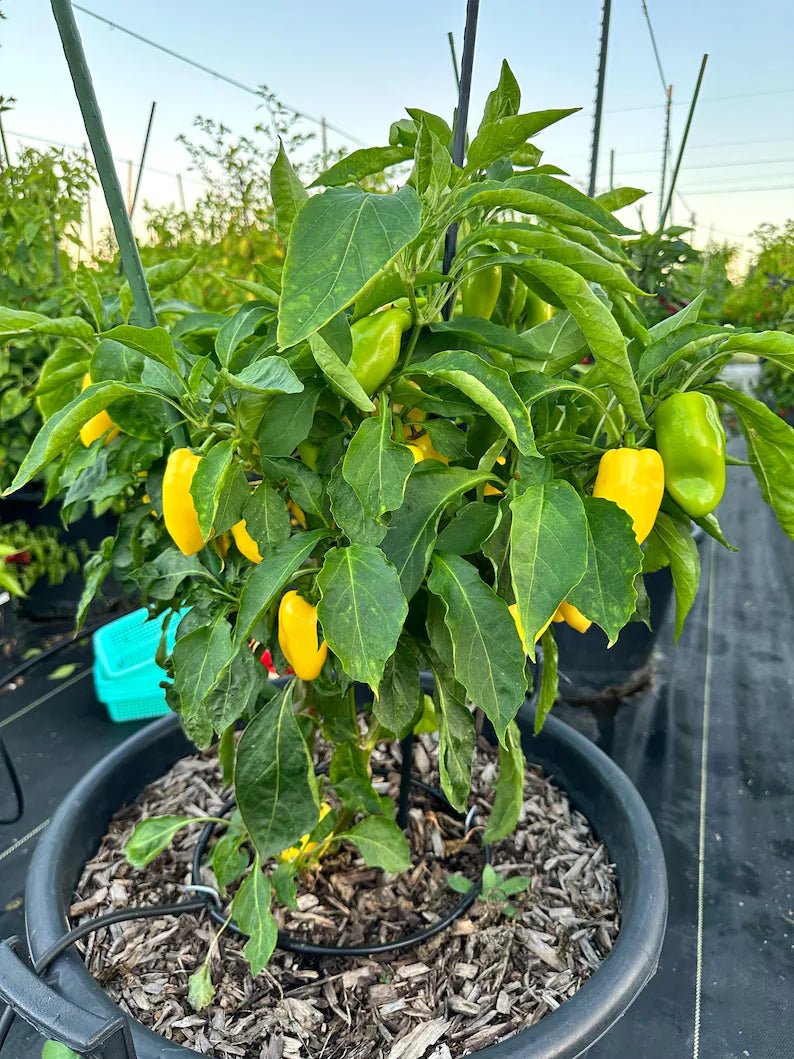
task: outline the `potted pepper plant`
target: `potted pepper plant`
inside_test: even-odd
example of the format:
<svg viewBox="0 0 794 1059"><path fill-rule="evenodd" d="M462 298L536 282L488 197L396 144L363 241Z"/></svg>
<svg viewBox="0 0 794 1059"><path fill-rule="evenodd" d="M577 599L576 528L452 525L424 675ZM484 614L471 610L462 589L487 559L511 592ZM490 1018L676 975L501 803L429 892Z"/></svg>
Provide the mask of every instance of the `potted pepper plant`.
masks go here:
<svg viewBox="0 0 794 1059"><path fill-rule="evenodd" d="M46 421L12 485L17 490L49 464L54 481L70 481L101 452L125 512L90 564L85 602L111 570L168 620L185 609L167 666L169 700L190 745L169 718L98 768L44 836L32 869L28 905L30 945L41 952L62 920L63 900L114 810L188 749L215 747L236 807L212 849L218 889L235 893L219 918L249 936L244 950L254 975L267 965L278 939L278 908L295 904L296 888L340 849L354 847L366 865L396 874L409 869L412 855L392 804L374 786L371 757L382 743L409 736L428 710L419 673L430 671L441 789L451 809L466 813L478 730L487 725L499 749L495 796L481 839L490 844L511 833L522 811L525 759L544 761L574 791L593 775L586 811L618 862L624 919L616 950L577 995L512 1041L486 1047L482 1055L578 1056L628 1004L655 967L664 926L664 874L653 826L619 770L548 716L557 695L555 615L578 628L594 622L614 643L627 623L646 616L643 573L669 563L676 591L677 633L698 589L698 559L691 519L724 544L714 511L724 487L724 436L712 402L730 402L747 435L751 465L786 531L794 536L794 432L765 406L715 380L735 351L748 349L791 368L794 338L776 333L754 335L696 322L700 300L649 328L622 242L631 232L613 213L642 194L625 188L593 200L569 185L530 140L571 111L521 112L519 87L505 62L462 167L452 164L452 131L442 117L415 108L391 126L388 146L355 151L304 188L281 150L270 173L275 227L287 250L282 268L263 264L246 300L222 319L188 312L170 330L122 324L96 335L88 387ZM142 821L125 850L134 865L151 863L194 818L175 814ZM79 430L102 412L122 430L107 444L80 445ZM361 181L399 164L411 168L405 184L387 194L365 191ZM199 1010L211 1003L214 988L206 961L191 978L190 998ZM136 1028L139 1055L174 1055L185 1050ZM250 643L266 646L287 683L269 683ZM532 715L523 707L540 644L543 663ZM451 225L458 225L458 247L444 269L444 243ZM94 997L84 967L69 995ZM594 363L579 375L569 370L588 354ZM698 443L682 448L678 430Z"/></svg>

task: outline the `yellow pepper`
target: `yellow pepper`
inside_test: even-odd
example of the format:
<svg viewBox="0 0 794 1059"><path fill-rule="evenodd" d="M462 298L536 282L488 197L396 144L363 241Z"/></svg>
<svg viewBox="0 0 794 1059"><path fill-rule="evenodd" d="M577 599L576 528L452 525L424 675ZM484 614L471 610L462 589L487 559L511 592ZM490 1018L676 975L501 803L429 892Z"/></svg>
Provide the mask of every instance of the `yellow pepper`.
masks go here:
<svg viewBox="0 0 794 1059"><path fill-rule="evenodd" d="M231 531L237 547L242 554L253 563L260 563L262 558L256 542L247 531L245 518L234 525L233 524Z"/></svg>
<svg viewBox="0 0 794 1059"><path fill-rule="evenodd" d="M433 446L430 436L426 431L416 438L411 437L412 430L409 426L404 429L404 438L408 439L410 446L414 449L418 449L422 455L420 459L434 459L446 465L450 464L449 458L438 452ZM416 462L421 462L416 457L416 452L414 452Z"/></svg>
<svg viewBox="0 0 794 1059"><path fill-rule="evenodd" d="M287 501L287 507L290 513L291 520L292 527L299 526L304 529L307 529L307 521L306 516L302 509L291 499Z"/></svg>
<svg viewBox="0 0 794 1059"><path fill-rule="evenodd" d="M519 614L517 603L512 603L508 608L514 621L522 643L525 653L528 653L523 627ZM559 607L538 632L535 638L536 644L553 621L558 622L564 620Z"/></svg>
<svg viewBox="0 0 794 1059"><path fill-rule="evenodd" d="M84 446L88 447L97 439L106 434L105 445L114 439L120 432L119 428L114 424L107 411L103 410L86 422L80 429L80 438ZM90 373L86 373L83 378L81 392L85 390L91 383Z"/></svg>
<svg viewBox="0 0 794 1059"><path fill-rule="evenodd" d="M592 621L588 619L575 607L566 601L563 601L558 610L566 624L583 634L591 627Z"/></svg>
<svg viewBox="0 0 794 1059"><path fill-rule="evenodd" d="M290 862L295 860L299 856L303 854L312 852L317 847L318 843L310 842L308 833L299 840L299 844L284 850L278 855L281 862ZM319 821L323 820L331 810L330 804L322 801L320 809Z"/></svg>
<svg viewBox="0 0 794 1059"><path fill-rule="evenodd" d="M664 466L660 454L654 449L621 448L608 450L601 458L592 496L613 501L631 516L637 542L641 543L646 539L654 525L664 493Z"/></svg>
<svg viewBox="0 0 794 1059"><path fill-rule="evenodd" d="M302 597L293 589L284 594L279 605L278 622L278 639L282 652L296 675L301 679L309 681L314 679L318 676L327 657L328 647L324 640L318 644L318 631L317 608Z"/></svg>
<svg viewBox="0 0 794 1059"><path fill-rule="evenodd" d="M173 449L169 455L163 479L163 515L166 527L175 544L187 557L201 550L206 542L202 535L190 490L193 477L202 457L185 448Z"/></svg>

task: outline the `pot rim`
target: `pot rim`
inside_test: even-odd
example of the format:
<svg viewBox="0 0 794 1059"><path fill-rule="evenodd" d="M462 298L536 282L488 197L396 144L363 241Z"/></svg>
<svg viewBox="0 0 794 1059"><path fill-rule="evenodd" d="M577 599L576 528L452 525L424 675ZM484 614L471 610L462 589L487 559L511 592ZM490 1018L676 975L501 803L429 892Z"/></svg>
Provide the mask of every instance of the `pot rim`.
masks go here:
<svg viewBox="0 0 794 1059"><path fill-rule="evenodd" d="M618 866L618 883L621 894L621 927L611 953L573 996L534 1025L475 1054L492 1059L575 1059L597 1041L623 1014L655 973L663 940L667 914L667 878L661 844L649 811L627 775L585 736L554 716L548 717L539 736L532 735L534 711L526 702L517 715L527 761L542 765L568 795L572 805L591 820L598 839L606 844L610 856ZM83 863L93 854L111 817L170 766L161 764L156 776L146 773L141 763L158 758L155 748L169 745L171 762L196 750L181 731L177 715L166 715L130 737L98 762L64 799L36 846L28 872L25 901L28 944L34 960L65 933L68 910ZM120 1010L91 974L73 947L58 958L49 974L49 982L60 995L105 1017L118 1017ZM143 1058L182 1059L200 1054L168 1040L129 1017L134 1041ZM108 807L109 787L117 786L135 764L134 775L126 797Z"/></svg>

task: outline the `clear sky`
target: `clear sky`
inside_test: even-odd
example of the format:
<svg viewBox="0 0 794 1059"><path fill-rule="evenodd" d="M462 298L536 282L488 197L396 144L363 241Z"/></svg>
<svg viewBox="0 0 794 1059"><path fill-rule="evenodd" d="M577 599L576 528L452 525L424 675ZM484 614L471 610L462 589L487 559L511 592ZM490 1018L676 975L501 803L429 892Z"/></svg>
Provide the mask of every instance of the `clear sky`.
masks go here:
<svg viewBox="0 0 794 1059"><path fill-rule="evenodd" d="M461 52L465 0L348 0L283 3L248 0L137 0L80 0L86 8L251 86L266 82L287 104L326 119L370 145L386 143L389 125L408 105L450 116L456 98L446 32L453 31ZM794 1L773 0L757 5L741 0L647 0L666 79L674 85L672 144L677 151L702 52L711 54L679 184L682 197L673 203L676 223L695 217L697 246L710 235L743 243L761 221L781 222L794 215ZM484 98L496 81L502 57L507 57L523 89L522 110L580 106L583 111L537 137L547 156L581 182L587 175L601 9L601 0L560 0L554 4L525 0L481 0L470 126L476 127ZM138 158L151 100L158 104L142 197L159 204L176 199L176 170L188 176L186 151L175 141L200 112L246 133L257 119L257 99L76 11L114 154L120 159ZM615 150L615 182L652 190L643 208L649 222L656 217L665 100L640 0L613 0L598 188L608 187L610 148ZM7 21L0 23L0 94L17 97L16 110L4 116L7 132L82 145L85 136L48 0L0 0ZM11 152L24 140L9 134ZM332 132L329 147L344 142Z"/></svg>

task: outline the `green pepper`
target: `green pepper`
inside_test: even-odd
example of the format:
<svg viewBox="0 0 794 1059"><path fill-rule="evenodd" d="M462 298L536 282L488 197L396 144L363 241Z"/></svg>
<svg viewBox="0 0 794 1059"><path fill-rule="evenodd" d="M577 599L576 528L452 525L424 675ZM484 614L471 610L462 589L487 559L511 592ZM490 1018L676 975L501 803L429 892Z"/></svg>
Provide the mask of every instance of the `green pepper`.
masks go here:
<svg viewBox="0 0 794 1059"><path fill-rule="evenodd" d="M524 309L524 316L525 322L524 326L528 329L549 320L554 313L554 308L542 299L530 289L528 287Z"/></svg>
<svg viewBox="0 0 794 1059"><path fill-rule="evenodd" d="M395 306L362 318L352 325L353 348L348 367L368 396L374 393L382 384L393 370L399 358L402 334L412 325L412 315L406 308Z"/></svg>
<svg viewBox="0 0 794 1059"><path fill-rule="evenodd" d="M654 414L657 448L664 461L666 490L685 512L694 518L705 516L714 510L723 496L726 481L725 434L715 401L708 395L695 391L676 393L662 401Z"/></svg>
<svg viewBox="0 0 794 1059"><path fill-rule="evenodd" d="M495 309L501 288L502 278L501 267L497 265L480 269L464 278L461 288L463 314L489 320Z"/></svg>

